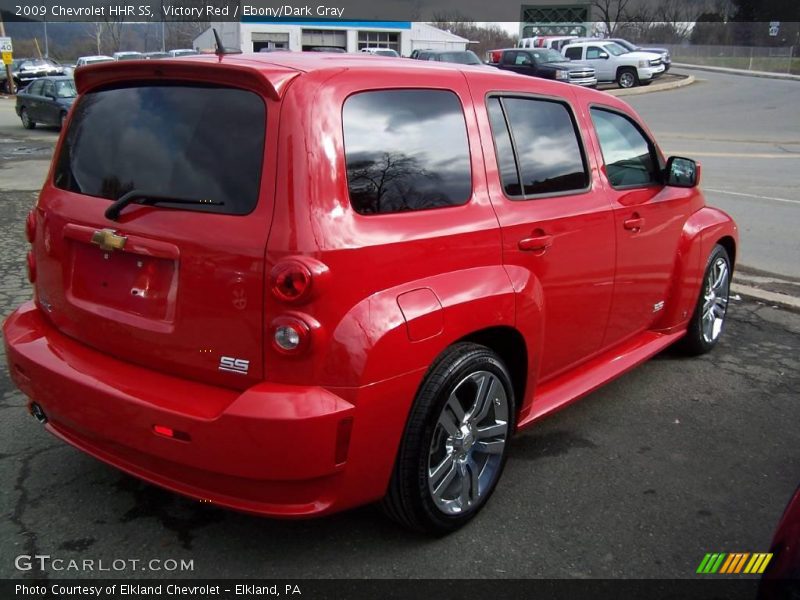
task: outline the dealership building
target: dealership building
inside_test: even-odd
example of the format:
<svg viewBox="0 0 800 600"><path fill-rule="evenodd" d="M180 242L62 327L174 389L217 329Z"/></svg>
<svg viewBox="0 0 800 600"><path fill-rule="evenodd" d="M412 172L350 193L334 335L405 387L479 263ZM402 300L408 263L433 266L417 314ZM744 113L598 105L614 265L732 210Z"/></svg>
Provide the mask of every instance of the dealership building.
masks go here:
<svg viewBox="0 0 800 600"><path fill-rule="evenodd" d="M463 50L467 48L468 40L425 23L388 21L337 21L325 20L315 21L263 20L253 21L245 19L241 23L222 22L212 23L210 28L194 39L193 47L199 50L209 50L215 47L212 28L216 28L226 47L239 48L244 52L258 52L262 49L282 48L294 51L307 50L312 47L321 46L341 48L348 52L358 52L365 48L377 47L394 49L403 56L409 56L414 49L453 50Z"/></svg>

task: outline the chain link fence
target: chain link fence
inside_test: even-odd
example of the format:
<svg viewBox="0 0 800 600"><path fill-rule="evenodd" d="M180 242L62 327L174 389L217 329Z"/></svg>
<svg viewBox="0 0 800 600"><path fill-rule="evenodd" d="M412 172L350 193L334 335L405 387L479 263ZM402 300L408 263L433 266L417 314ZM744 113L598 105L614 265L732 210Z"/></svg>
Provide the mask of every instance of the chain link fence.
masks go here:
<svg viewBox="0 0 800 600"><path fill-rule="evenodd" d="M783 47L758 47L715 45L677 45L663 44L664 47L669 48L673 62L699 65L723 67L748 70L795 74L800 75L800 58L794 57L795 48L791 46Z"/></svg>

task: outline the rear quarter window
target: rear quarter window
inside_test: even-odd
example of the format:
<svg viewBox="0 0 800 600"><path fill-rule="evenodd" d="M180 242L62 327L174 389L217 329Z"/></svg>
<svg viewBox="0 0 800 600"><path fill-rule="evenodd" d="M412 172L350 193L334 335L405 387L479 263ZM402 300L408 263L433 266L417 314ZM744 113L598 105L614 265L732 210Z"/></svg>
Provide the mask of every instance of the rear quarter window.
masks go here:
<svg viewBox="0 0 800 600"><path fill-rule="evenodd" d="M351 204L358 213L367 215L431 209L465 204L470 199L472 187L469 148L464 113L458 97L453 92L437 90L384 90L358 93L346 99L343 110L344 143L348 186Z"/></svg>
<svg viewBox="0 0 800 600"><path fill-rule="evenodd" d="M264 150L266 109L263 99L253 92L226 87L205 85L160 85L136 85L106 89L85 94L76 105L55 169L54 184L63 190L114 200L133 190L180 198L212 200L222 205L174 205L182 209L238 215L250 213L257 205ZM168 202L158 206L171 207Z"/></svg>

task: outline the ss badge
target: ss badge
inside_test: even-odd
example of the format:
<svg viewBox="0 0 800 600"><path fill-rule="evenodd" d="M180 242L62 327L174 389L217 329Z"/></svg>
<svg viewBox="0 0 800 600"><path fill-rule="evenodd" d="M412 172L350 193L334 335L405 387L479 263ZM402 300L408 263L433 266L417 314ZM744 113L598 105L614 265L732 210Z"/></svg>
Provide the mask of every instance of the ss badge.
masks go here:
<svg viewBox="0 0 800 600"><path fill-rule="evenodd" d="M220 358L219 370L237 373L247 375L249 368L249 360L239 359L231 357L224 356Z"/></svg>

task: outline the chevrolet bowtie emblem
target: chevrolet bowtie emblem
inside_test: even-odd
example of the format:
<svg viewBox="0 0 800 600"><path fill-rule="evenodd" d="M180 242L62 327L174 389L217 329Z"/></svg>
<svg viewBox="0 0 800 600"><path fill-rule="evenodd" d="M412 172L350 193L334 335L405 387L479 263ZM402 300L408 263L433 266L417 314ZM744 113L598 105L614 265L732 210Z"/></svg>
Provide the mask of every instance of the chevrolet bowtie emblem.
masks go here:
<svg viewBox="0 0 800 600"><path fill-rule="evenodd" d="M105 251L121 250L125 245L127 238L124 236L117 235L114 230L108 229L103 229L94 232L92 235L91 242Z"/></svg>

